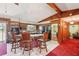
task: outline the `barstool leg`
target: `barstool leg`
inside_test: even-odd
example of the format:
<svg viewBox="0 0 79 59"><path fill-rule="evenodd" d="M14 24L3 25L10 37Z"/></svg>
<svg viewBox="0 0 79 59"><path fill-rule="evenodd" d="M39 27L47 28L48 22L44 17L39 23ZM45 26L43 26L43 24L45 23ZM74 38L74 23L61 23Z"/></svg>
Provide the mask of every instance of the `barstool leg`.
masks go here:
<svg viewBox="0 0 79 59"><path fill-rule="evenodd" d="M30 49L29 51L29 57L30 55Z"/></svg>
<svg viewBox="0 0 79 59"><path fill-rule="evenodd" d="M22 47L19 48L22 50Z"/></svg>
<svg viewBox="0 0 79 59"><path fill-rule="evenodd" d="M46 52L48 52L46 42L45 43Z"/></svg>
<svg viewBox="0 0 79 59"><path fill-rule="evenodd" d="M13 48L13 42L12 45L11 52Z"/></svg>
<svg viewBox="0 0 79 59"><path fill-rule="evenodd" d="M41 41L39 45L40 52L41 54L41 46L42 42Z"/></svg>
<svg viewBox="0 0 79 59"><path fill-rule="evenodd" d="M47 47L46 48L46 52L48 52Z"/></svg>
<svg viewBox="0 0 79 59"><path fill-rule="evenodd" d="M40 54L42 49L43 49L47 50L45 51L48 52L46 42L44 41L42 42L41 41L39 47L40 49ZM41 44L44 43L44 48L40 47L43 45Z"/></svg>
<svg viewBox="0 0 79 59"><path fill-rule="evenodd" d="M14 52L16 55L16 42L15 44L15 48L14 46L15 52Z"/></svg>
<svg viewBox="0 0 79 59"><path fill-rule="evenodd" d="M29 57L30 55L30 50L32 50L31 41L29 44Z"/></svg>
<svg viewBox="0 0 79 59"><path fill-rule="evenodd" d="M28 43L24 45L23 53L24 55L24 51L28 51L30 56L30 51L32 48L31 47L31 43ZM25 49L28 48L28 50Z"/></svg>
<svg viewBox="0 0 79 59"><path fill-rule="evenodd" d="M25 44L23 51L23 55L25 50L26 46L25 48L26 45Z"/></svg>
<svg viewBox="0 0 79 59"><path fill-rule="evenodd" d="M41 46L40 48L40 54L41 52Z"/></svg>
<svg viewBox="0 0 79 59"><path fill-rule="evenodd" d="M11 52L14 48L14 52L16 55L16 48L19 48L19 44L18 43L20 42L12 42L12 45Z"/></svg>

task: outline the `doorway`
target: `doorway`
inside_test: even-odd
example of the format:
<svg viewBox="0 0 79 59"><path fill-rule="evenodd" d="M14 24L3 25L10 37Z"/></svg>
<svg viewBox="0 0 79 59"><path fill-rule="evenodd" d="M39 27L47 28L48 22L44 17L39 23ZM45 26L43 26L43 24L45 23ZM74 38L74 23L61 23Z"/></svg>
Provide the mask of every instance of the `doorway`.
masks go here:
<svg viewBox="0 0 79 59"><path fill-rule="evenodd" d="M57 40L58 28L58 24L53 24L51 25L52 31L51 29L52 38L53 40Z"/></svg>

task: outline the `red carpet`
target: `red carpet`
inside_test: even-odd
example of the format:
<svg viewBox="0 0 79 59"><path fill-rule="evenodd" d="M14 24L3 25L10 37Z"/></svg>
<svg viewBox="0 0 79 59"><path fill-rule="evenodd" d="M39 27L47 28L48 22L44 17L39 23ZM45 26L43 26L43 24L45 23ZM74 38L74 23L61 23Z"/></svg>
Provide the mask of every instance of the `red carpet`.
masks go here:
<svg viewBox="0 0 79 59"><path fill-rule="evenodd" d="M47 56L79 56L79 40L75 40L73 39L71 40L66 40L61 44L49 53L48 52Z"/></svg>

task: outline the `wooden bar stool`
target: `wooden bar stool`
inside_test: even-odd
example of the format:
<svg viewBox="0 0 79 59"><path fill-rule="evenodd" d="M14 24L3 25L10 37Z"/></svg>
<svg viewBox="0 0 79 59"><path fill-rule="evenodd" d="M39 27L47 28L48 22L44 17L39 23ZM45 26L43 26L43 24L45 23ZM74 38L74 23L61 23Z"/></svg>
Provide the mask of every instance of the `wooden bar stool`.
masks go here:
<svg viewBox="0 0 79 59"><path fill-rule="evenodd" d="M19 48L20 44L19 45L20 39L17 39L16 37L16 33L12 32L12 45L11 52L14 48L15 51L13 52L16 53L16 48Z"/></svg>
<svg viewBox="0 0 79 59"><path fill-rule="evenodd" d="M24 32L22 33L22 37L21 44L22 44L24 49L23 50L23 55L25 51L29 51L29 56L30 54L30 50L32 50L31 41L33 40L30 40L30 33L26 32Z"/></svg>
<svg viewBox="0 0 79 59"><path fill-rule="evenodd" d="M48 39L48 32L45 32L42 38L43 39L38 39L40 43L39 46L40 52L41 54L41 49L46 49L46 53L48 51L47 48L46 42Z"/></svg>

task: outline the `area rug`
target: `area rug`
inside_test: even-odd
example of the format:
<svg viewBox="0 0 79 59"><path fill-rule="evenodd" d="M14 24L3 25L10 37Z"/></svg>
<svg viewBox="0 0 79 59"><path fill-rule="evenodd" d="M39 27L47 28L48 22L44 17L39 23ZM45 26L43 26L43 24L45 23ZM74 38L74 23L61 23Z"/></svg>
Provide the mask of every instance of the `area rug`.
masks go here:
<svg viewBox="0 0 79 59"><path fill-rule="evenodd" d="M79 40L73 39L68 39L66 40L61 44L58 46L53 50L46 55L47 56L79 56Z"/></svg>

